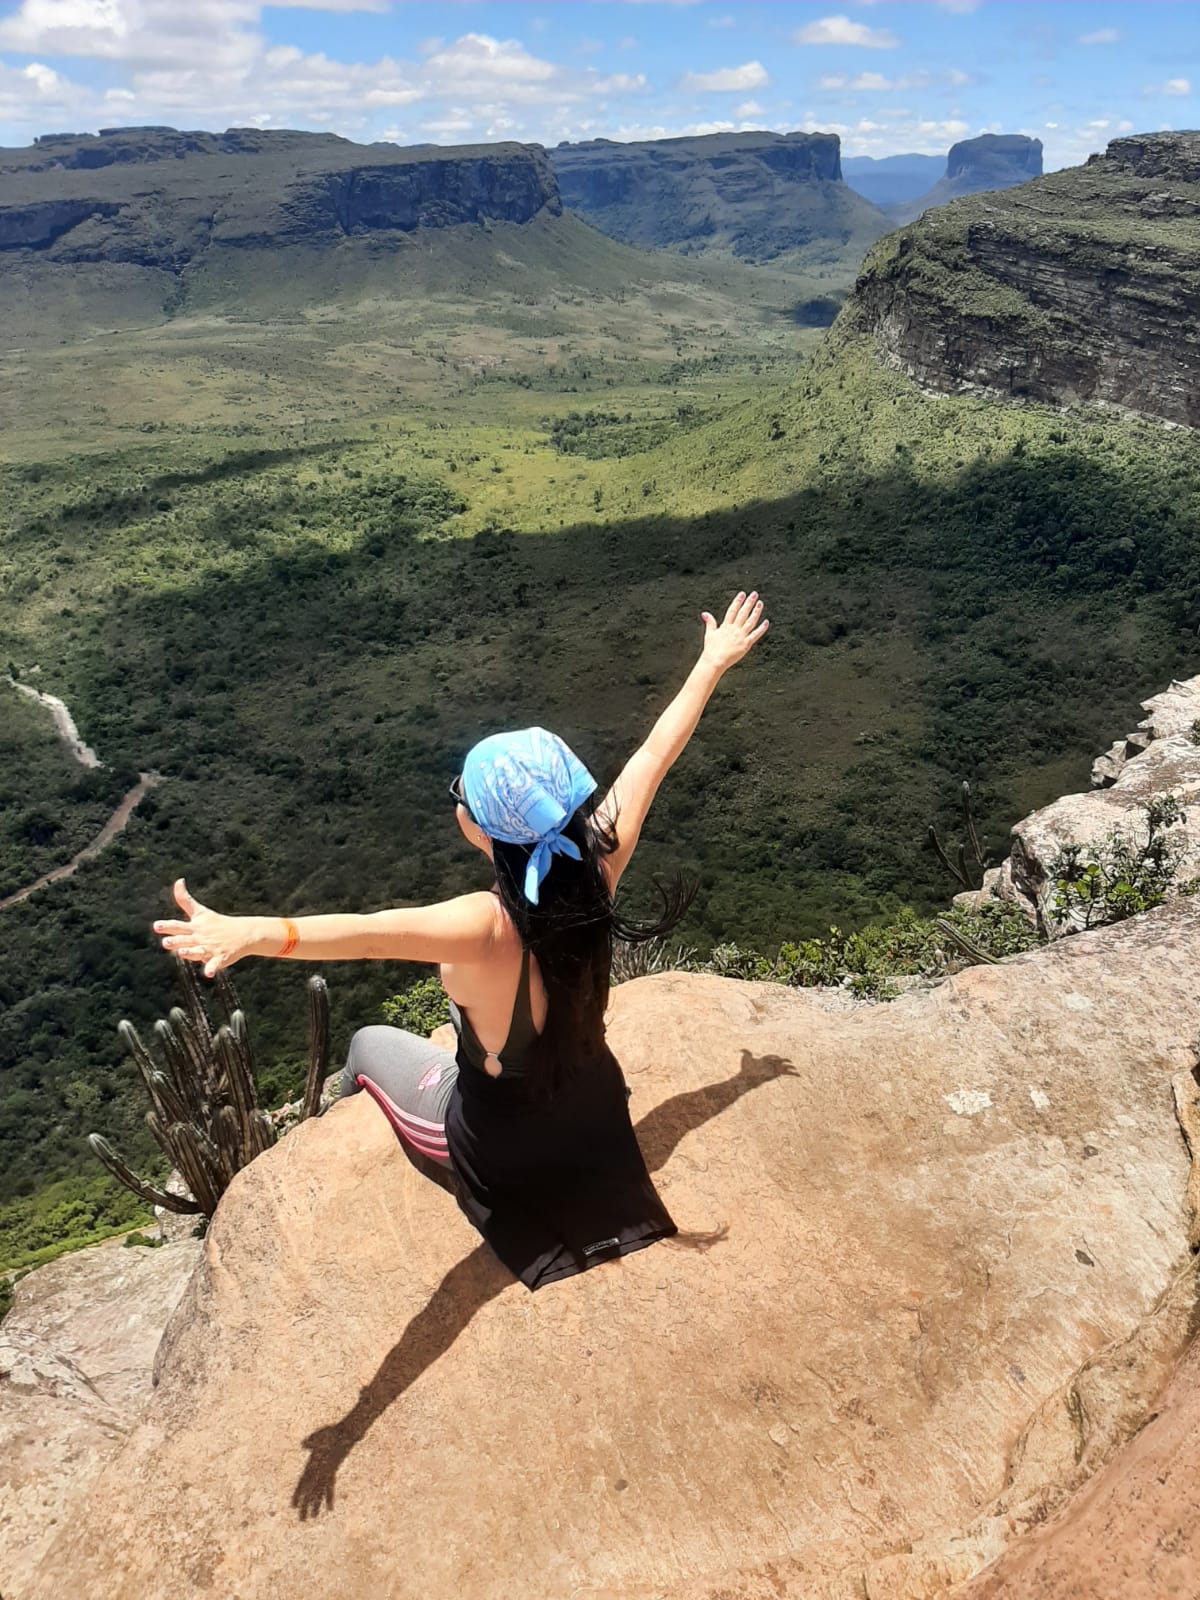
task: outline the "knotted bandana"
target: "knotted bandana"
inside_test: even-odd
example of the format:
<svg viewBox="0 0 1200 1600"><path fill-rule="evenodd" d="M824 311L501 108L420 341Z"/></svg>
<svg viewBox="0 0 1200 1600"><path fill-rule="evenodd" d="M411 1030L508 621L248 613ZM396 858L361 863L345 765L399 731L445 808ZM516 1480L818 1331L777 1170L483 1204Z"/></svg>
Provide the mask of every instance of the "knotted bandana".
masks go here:
<svg viewBox="0 0 1200 1600"><path fill-rule="evenodd" d="M553 854L564 854L578 861L582 857L577 845L561 832L580 804L596 790L597 782L560 737L538 727L492 735L476 744L466 756L462 774L462 789L470 814L488 837L511 843L532 845L523 888L526 899L537 905L540 886L549 871Z"/></svg>

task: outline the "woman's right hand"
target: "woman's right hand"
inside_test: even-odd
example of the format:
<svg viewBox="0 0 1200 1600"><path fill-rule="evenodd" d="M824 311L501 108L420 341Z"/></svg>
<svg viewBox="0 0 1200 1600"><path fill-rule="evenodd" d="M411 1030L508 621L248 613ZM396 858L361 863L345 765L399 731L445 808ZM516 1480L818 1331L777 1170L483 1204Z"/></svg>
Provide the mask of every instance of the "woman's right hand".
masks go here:
<svg viewBox="0 0 1200 1600"><path fill-rule="evenodd" d="M718 627L712 615L706 612L700 613L706 629L701 659L712 664L722 672L743 658L768 629L769 621L762 616L763 603L755 591L748 593L740 591L730 603L722 624Z"/></svg>

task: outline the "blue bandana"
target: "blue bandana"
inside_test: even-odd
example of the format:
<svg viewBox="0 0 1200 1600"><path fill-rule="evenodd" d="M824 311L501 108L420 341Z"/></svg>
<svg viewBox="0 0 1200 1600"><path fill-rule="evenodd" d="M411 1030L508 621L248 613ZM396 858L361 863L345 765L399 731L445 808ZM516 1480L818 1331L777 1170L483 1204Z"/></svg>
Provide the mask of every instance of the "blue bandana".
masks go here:
<svg viewBox="0 0 1200 1600"><path fill-rule="evenodd" d="M511 843L533 845L524 882L525 898L537 905L540 885L550 870L552 854L564 854L576 860L582 859L577 845L560 833L581 803L597 789L596 781L560 737L536 727L489 736L475 745L467 755L462 771L462 788L470 814L488 837Z"/></svg>

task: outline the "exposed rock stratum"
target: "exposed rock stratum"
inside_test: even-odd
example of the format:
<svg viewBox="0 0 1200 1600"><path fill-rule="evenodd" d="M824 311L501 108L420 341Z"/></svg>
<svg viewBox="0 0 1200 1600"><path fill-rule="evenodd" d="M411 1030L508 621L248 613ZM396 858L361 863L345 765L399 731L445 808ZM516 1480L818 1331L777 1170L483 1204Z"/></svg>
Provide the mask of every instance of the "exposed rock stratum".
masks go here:
<svg viewBox="0 0 1200 1600"><path fill-rule="evenodd" d="M341 1102L240 1172L223 1198L194 1277L159 1347L157 1388L140 1422L50 1550L23 1600L61 1600L88 1574L88 1600L278 1599L663 1600L927 1600L977 1576L1024 1530L1041 1524L1144 1423L1186 1344L1196 1291L1187 1125L1196 1128L1192 1041L1199 1014L1200 904L1186 898L1136 919L949 979L936 990L849 1012L831 1012L820 994L687 974L645 978L615 991L610 1039L625 1067L642 1146L683 1235L530 1296L493 1260L446 1193L411 1168L367 1096ZM1174 1560L1200 1573L1196 1472L1173 1480L1186 1506Z"/></svg>
<svg viewBox="0 0 1200 1600"><path fill-rule="evenodd" d="M879 243L866 260L847 317L873 333L882 361L934 389L1063 404L1109 404L1180 425L1200 426L1200 132L1161 133L1117 138L1083 167L1065 169L1001 191L969 196L925 212L919 220Z"/></svg>

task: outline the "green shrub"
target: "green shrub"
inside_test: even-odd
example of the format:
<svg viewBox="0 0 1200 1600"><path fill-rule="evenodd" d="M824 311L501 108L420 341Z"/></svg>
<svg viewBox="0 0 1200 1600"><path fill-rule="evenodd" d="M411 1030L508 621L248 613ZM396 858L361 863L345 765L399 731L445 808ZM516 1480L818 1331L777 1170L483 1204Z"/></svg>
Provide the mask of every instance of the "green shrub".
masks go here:
<svg viewBox="0 0 1200 1600"><path fill-rule="evenodd" d="M147 1236L139 1231L134 1231L124 1237L122 1242L124 1247L131 1247L142 1246L152 1248L160 1247L163 1242L161 1238L152 1238Z"/></svg>
<svg viewBox="0 0 1200 1600"><path fill-rule="evenodd" d="M431 976L417 981L404 991L381 1002L386 1023L425 1037L450 1020L448 999L438 978Z"/></svg>
<svg viewBox="0 0 1200 1600"><path fill-rule="evenodd" d="M1073 843L1064 846L1048 867L1048 875L1055 885L1048 912L1056 924L1070 923L1077 930L1120 921L1161 904L1171 891L1195 893L1198 881L1176 882L1181 852L1179 839L1170 837L1168 830L1187 821L1177 797L1167 794L1153 797L1145 807L1145 839L1141 842L1114 829L1099 847Z"/></svg>

